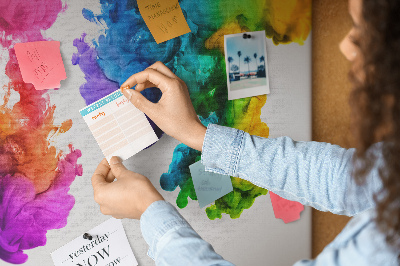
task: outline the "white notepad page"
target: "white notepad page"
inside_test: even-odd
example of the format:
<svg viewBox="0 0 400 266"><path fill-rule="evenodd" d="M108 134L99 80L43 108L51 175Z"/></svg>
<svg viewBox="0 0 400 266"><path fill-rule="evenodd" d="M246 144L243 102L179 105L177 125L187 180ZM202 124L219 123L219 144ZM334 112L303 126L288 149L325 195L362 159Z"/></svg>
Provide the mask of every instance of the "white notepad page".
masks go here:
<svg viewBox="0 0 400 266"><path fill-rule="evenodd" d="M118 156L123 160L127 159L157 141L158 139L144 113L131 104L126 97L118 90L83 108L79 111L97 142L108 162L112 156Z"/></svg>

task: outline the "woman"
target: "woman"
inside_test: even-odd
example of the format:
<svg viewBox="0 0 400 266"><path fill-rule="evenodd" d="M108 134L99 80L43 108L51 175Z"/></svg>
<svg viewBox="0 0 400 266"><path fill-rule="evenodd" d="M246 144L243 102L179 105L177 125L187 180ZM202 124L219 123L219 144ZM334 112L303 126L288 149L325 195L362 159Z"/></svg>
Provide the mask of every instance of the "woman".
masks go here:
<svg viewBox="0 0 400 266"><path fill-rule="evenodd" d="M398 265L400 245L400 181L398 177L400 170L400 69L400 0L350 0L349 9L353 22L353 27L340 45L341 51L352 64L351 76L354 87L351 100L354 122L354 133L358 140L357 149L345 149L325 143L307 142L296 142L288 138L266 139L250 135L242 131L212 124L206 128L201 124L190 101L186 85L159 61L144 71L131 76L122 86L123 94L139 109L148 115L164 132L189 146L202 152L202 162L208 170L245 179L261 187L266 188L287 199L297 201L320 210L352 216L356 215L333 242L314 260L299 261L295 265ZM150 247L148 255L161 265L232 265L215 252L190 226L174 207L165 201L146 177L126 169L118 158L113 157L109 166L105 159L100 163L92 178L95 199L100 205L102 213L119 218L140 219L143 236ZM159 87L163 94L161 100L155 104L145 99L139 92L153 86ZM136 91L128 89L136 84Z"/></svg>

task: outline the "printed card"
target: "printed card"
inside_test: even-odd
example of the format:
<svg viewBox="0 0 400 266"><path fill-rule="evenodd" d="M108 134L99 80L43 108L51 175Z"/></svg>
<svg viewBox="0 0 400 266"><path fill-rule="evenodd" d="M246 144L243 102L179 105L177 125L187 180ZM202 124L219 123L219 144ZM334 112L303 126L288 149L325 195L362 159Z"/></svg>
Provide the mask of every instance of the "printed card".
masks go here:
<svg viewBox="0 0 400 266"><path fill-rule="evenodd" d="M85 232L92 236L91 240L83 238L83 234L67 244L53 252L51 254L55 266L88 266L92 265L101 266L128 265L136 266L138 264L127 239L121 220L111 218L103 223L87 232Z"/></svg>
<svg viewBox="0 0 400 266"><path fill-rule="evenodd" d="M131 104L126 97L118 90L110 94L84 108L80 112L100 147L104 155L108 161L114 156L118 156L123 160L127 159L145 148L156 142L158 139L144 113Z"/></svg>
<svg viewBox="0 0 400 266"><path fill-rule="evenodd" d="M205 168L201 162L199 161L189 166L194 186L199 203L200 209L218 199L234 190L231 182L230 176L223 175L205 171Z"/></svg>

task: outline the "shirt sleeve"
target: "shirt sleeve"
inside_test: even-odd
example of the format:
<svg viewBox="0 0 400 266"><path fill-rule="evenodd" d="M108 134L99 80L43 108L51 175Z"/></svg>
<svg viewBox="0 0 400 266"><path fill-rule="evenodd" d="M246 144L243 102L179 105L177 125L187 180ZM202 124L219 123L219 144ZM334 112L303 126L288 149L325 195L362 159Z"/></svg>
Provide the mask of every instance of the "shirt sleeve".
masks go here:
<svg viewBox="0 0 400 266"><path fill-rule="evenodd" d="M336 214L352 216L375 206L373 195L381 188L381 184L377 168L372 170L363 186L357 185L351 175L352 171L352 158L356 149L346 149L328 143L295 141L288 137L281 137L272 139L253 136L243 131L209 123L203 144L201 160L207 171L241 178L247 180L260 187L265 188L288 200L296 201L323 211L329 211Z"/></svg>
<svg viewBox="0 0 400 266"><path fill-rule="evenodd" d="M149 247L148 256L155 260L156 265L227 265L231 266L233 264L225 260L215 252L212 246L201 238L188 223L171 204L165 201L156 201L151 204L141 216L140 221L142 234Z"/></svg>
<svg viewBox="0 0 400 266"><path fill-rule="evenodd" d="M375 209L371 209L363 213L352 218L339 235L329 244L323 250L314 260L301 260L294 264L294 266L329 266L352 265L383 265L392 266L399 265L398 262L399 251L389 245L386 241L386 237L378 228L375 222Z"/></svg>

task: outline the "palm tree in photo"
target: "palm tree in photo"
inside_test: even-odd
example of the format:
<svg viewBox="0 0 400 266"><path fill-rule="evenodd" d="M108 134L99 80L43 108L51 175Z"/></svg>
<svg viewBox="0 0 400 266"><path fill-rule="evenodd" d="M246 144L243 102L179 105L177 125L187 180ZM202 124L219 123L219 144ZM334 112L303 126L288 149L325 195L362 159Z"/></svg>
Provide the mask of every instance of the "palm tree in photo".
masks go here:
<svg viewBox="0 0 400 266"><path fill-rule="evenodd" d="M264 72L265 70L265 58L266 57L262 56L259 58L261 64L261 62L264 62Z"/></svg>
<svg viewBox="0 0 400 266"><path fill-rule="evenodd" d="M231 69L231 62L233 62L234 60L231 56L228 57L228 63L229 63L229 70ZM230 71L229 72L230 72Z"/></svg>
<svg viewBox="0 0 400 266"><path fill-rule="evenodd" d="M241 51L239 51L237 52L239 59L239 81L240 79L240 58L242 54Z"/></svg>
<svg viewBox="0 0 400 266"><path fill-rule="evenodd" d="M251 58L248 56L247 55L244 59L244 61L247 65L248 63L248 77L250 77L250 72L249 65L251 61Z"/></svg>
<svg viewBox="0 0 400 266"><path fill-rule="evenodd" d="M239 71L239 67L235 64L233 64L230 69L232 72L238 72Z"/></svg>
<svg viewBox="0 0 400 266"><path fill-rule="evenodd" d="M258 68L257 67L257 59L256 61L257 57L257 53L254 53L253 55L255 59L255 63L256 67L255 70L257 73Z"/></svg>

